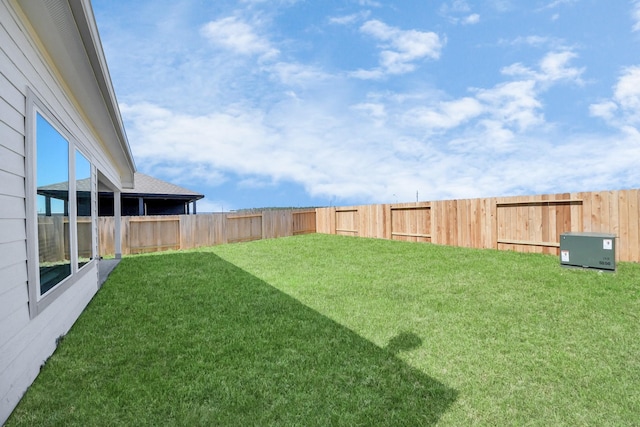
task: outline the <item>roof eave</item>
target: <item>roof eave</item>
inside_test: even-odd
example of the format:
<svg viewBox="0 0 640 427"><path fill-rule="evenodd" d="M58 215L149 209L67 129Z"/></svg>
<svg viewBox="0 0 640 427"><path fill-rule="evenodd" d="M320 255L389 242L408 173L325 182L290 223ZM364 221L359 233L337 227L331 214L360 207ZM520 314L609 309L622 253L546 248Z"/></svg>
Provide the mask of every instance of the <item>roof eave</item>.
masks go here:
<svg viewBox="0 0 640 427"><path fill-rule="evenodd" d="M69 0L69 4L73 13L83 43L93 70L97 84L100 90L120 144L120 149L127 165L127 174L122 179L122 187L127 188L134 188L134 175L136 168L131 149L128 140L107 64L90 0Z"/></svg>
<svg viewBox="0 0 640 427"><path fill-rule="evenodd" d="M206 196L200 194L196 195L165 194L145 193L140 193L124 192L120 194L122 198L134 198L155 199L169 199L176 200L193 201L200 200Z"/></svg>
<svg viewBox="0 0 640 427"><path fill-rule="evenodd" d="M54 65L65 85L69 88L71 97L90 122L96 136L103 146L118 173L119 185L125 188L133 188L136 167L126 134L107 66L92 8L89 0L60 0L40 3L28 0L16 0Z"/></svg>

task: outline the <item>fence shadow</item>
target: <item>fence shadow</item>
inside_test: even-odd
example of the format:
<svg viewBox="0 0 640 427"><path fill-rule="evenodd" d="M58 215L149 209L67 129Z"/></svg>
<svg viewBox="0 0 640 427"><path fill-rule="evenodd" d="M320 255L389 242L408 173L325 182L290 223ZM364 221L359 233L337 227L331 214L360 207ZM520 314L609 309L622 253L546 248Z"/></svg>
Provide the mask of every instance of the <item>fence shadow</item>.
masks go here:
<svg viewBox="0 0 640 427"><path fill-rule="evenodd" d="M82 405L88 405L93 413L102 409L94 404L118 392L118 414L103 414L106 419L116 419L125 425L138 419L155 420L158 424L241 425L434 425L458 396L455 390L403 362L393 353L420 344L412 334L402 334L391 341L385 350L234 265L210 253L175 253L125 258L111 275L56 354L63 353L66 365L48 364L40 376L55 376L60 390L48 390L52 395L73 393L74 412L82 415ZM49 407L40 415L38 405L29 406L28 392L22 410L28 411L32 420L51 415ZM103 346L88 362L80 350L92 333L92 345ZM134 354L118 354L130 345L132 341L138 346ZM73 365L94 367L79 374ZM95 393L90 399L86 397L85 386ZM63 407L57 416L71 416ZM100 330L99 336L94 336L97 324ZM141 406L149 413L139 414Z"/></svg>

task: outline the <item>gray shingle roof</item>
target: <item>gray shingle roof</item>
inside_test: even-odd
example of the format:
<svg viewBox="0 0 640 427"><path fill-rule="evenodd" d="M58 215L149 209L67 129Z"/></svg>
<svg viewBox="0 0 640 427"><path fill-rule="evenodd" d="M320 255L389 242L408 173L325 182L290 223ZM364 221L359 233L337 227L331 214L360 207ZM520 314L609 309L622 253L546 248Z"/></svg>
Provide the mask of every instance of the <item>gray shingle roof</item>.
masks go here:
<svg viewBox="0 0 640 427"><path fill-rule="evenodd" d="M204 195L167 182L138 172L136 172L134 176L134 189L123 189L122 194L140 194L161 195L184 196L192 196L195 198L203 198Z"/></svg>
<svg viewBox="0 0 640 427"><path fill-rule="evenodd" d="M183 199L197 200L203 198L204 195L153 177L137 172L134 175L135 184L133 189L123 189L122 194L134 195L165 196L171 196ZM44 186L38 188L38 194L49 195L55 197L56 192L68 192L68 182L60 183ZM77 191L89 191L89 178L78 181L77 186Z"/></svg>

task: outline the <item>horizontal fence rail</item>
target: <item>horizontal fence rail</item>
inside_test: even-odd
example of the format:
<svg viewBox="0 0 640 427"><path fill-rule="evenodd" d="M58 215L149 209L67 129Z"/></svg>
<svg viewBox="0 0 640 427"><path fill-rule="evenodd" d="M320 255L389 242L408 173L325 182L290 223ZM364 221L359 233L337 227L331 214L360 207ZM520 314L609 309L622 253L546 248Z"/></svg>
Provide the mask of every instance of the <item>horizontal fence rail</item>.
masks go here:
<svg viewBox="0 0 640 427"><path fill-rule="evenodd" d="M640 189L629 190L571 193L545 195L452 200L398 204L367 205L348 207L320 208L316 210L317 232L321 233L411 241L475 248L487 248L559 255L560 235L565 232L596 232L616 234L616 256L618 261L640 262Z"/></svg>
<svg viewBox="0 0 640 427"><path fill-rule="evenodd" d="M231 213L223 213L186 215L121 217L121 228L122 254L135 254L175 249L186 249L230 243L289 236L308 233L315 233L316 215L315 210L266 210L256 213L247 214ZM115 217L100 217L98 221L99 233L99 247L100 257L115 254Z"/></svg>

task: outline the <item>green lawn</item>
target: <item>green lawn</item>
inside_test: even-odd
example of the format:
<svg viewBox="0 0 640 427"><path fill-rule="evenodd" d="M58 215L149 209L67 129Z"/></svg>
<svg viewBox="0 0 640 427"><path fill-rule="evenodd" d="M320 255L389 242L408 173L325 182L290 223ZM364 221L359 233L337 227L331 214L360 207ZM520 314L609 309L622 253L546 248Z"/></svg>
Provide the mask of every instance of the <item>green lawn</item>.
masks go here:
<svg viewBox="0 0 640 427"><path fill-rule="evenodd" d="M558 257L322 235L310 235L187 251L125 258L60 345L9 421L7 425L390 425L407 426L436 424L446 426L489 425L576 425L611 426L638 425L640 418L640 265L622 263L615 274L559 268Z"/></svg>

